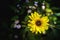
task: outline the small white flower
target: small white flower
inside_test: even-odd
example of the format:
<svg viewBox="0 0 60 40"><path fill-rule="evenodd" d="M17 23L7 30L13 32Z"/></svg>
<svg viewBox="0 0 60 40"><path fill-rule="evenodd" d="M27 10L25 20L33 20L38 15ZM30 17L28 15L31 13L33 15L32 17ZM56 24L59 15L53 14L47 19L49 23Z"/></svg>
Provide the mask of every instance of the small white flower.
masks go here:
<svg viewBox="0 0 60 40"><path fill-rule="evenodd" d="M42 7L43 11L45 8L44 4Z"/></svg>
<svg viewBox="0 0 60 40"><path fill-rule="evenodd" d="M30 0L26 0L27 4L29 1Z"/></svg>
<svg viewBox="0 0 60 40"><path fill-rule="evenodd" d="M36 7L34 6L31 7L34 9L36 9Z"/></svg>
<svg viewBox="0 0 60 40"><path fill-rule="evenodd" d="M17 8L18 7L21 5L17 4Z"/></svg>
<svg viewBox="0 0 60 40"><path fill-rule="evenodd" d="M21 7L18 8L21 9Z"/></svg>
<svg viewBox="0 0 60 40"><path fill-rule="evenodd" d="M38 2L35 1L34 4L36 6L38 6Z"/></svg>
<svg viewBox="0 0 60 40"><path fill-rule="evenodd" d="M32 8L32 6L29 6L29 8Z"/></svg>
<svg viewBox="0 0 60 40"><path fill-rule="evenodd" d="M18 35L14 35L14 38L18 38Z"/></svg>
<svg viewBox="0 0 60 40"><path fill-rule="evenodd" d="M35 4L33 5L37 6L39 5Z"/></svg>
<svg viewBox="0 0 60 40"><path fill-rule="evenodd" d="M21 28L21 25L17 25L16 28L19 29Z"/></svg>
<svg viewBox="0 0 60 40"><path fill-rule="evenodd" d="M33 11L29 9L27 12L30 13Z"/></svg>
<svg viewBox="0 0 60 40"><path fill-rule="evenodd" d="M13 23L18 24L19 22L19 20L15 20L15 22Z"/></svg>
<svg viewBox="0 0 60 40"><path fill-rule="evenodd" d="M19 23L18 25L16 24L15 23L14 28L20 29L21 27L21 25Z"/></svg>
<svg viewBox="0 0 60 40"><path fill-rule="evenodd" d="M43 1L42 6L43 11L45 8L45 1Z"/></svg>

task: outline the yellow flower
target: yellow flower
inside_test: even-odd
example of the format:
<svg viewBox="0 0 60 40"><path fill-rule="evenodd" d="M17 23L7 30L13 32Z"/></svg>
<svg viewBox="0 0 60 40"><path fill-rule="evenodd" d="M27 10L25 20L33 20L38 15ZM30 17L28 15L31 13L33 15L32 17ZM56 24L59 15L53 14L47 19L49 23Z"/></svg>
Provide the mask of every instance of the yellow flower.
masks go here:
<svg viewBox="0 0 60 40"><path fill-rule="evenodd" d="M49 25L48 27L49 23L48 25L49 20L47 16L43 16L43 17L36 12L32 13L31 14L29 17L30 19L28 21L28 29L29 27L31 32L32 30L32 33L37 33L35 34L40 33L41 35L41 33L45 34L46 32L46 30L48 30Z"/></svg>

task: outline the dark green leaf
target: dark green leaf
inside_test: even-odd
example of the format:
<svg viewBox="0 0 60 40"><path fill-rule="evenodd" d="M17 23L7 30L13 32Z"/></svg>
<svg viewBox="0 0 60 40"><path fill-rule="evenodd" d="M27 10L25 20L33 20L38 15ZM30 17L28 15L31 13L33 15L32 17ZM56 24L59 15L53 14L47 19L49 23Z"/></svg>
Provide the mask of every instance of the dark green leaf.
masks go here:
<svg viewBox="0 0 60 40"><path fill-rule="evenodd" d="M12 17L11 21L14 21L18 19L20 17L16 16L13 16L15 17Z"/></svg>

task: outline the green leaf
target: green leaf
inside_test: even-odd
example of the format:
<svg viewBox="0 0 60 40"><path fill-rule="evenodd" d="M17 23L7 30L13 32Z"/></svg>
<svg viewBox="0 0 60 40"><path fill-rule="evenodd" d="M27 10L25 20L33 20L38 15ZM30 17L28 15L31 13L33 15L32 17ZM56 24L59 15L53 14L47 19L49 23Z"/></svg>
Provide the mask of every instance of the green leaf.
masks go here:
<svg viewBox="0 0 60 40"><path fill-rule="evenodd" d="M11 21L14 21L18 19L20 17L16 16L13 16L15 17L12 17Z"/></svg>
<svg viewBox="0 0 60 40"><path fill-rule="evenodd" d="M27 40L36 40L36 39L33 33L29 31L27 36Z"/></svg>
<svg viewBox="0 0 60 40"><path fill-rule="evenodd" d="M60 13L55 13L56 16L60 16Z"/></svg>
<svg viewBox="0 0 60 40"><path fill-rule="evenodd" d="M60 25L57 24L55 28L58 29L60 29Z"/></svg>
<svg viewBox="0 0 60 40"><path fill-rule="evenodd" d="M10 6L10 7L12 10L16 10L18 9L14 6Z"/></svg>
<svg viewBox="0 0 60 40"><path fill-rule="evenodd" d="M24 30L25 34L28 30L29 31L28 27L26 26Z"/></svg>
<svg viewBox="0 0 60 40"><path fill-rule="evenodd" d="M22 8L19 13L21 15L25 12L24 8Z"/></svg>
<svg viewBox="0 0 60 40"><path fill-rule="evenodd" d="M14 6L10 6L10 7L12 10L13 11L16 13L18 13L21 11L19 10L15 7ZM20 13L20 14L21 14L22 13Z"/></svg>
<svg viewBox="0 0 60 40"><path fill-rule="evenodd" d="M54 16L53 19L54 21L57 20L57 17Z"/></svg>
<svg viewBox="0 0 60 40"><path fill-rule="evenodd" d="M28 21L29 17L28 19L28 15L27 15L24 20L27 21Z"/></svg>

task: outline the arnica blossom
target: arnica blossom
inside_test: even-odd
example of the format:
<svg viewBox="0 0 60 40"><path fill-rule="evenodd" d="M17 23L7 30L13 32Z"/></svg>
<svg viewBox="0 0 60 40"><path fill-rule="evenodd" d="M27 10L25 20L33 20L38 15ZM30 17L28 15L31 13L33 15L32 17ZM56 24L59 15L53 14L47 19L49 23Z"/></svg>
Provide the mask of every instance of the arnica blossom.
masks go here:
<svg viewBox="0 0 60 40"><path fill-rule="evenodd" d="M48 16L43 16L38 13L39 12L33 12L35 13L30 13L32 14L28 16L29 18L28 23L28 27L32 33L38 34L38 33L42 34L41 33L45 34L46 32L47 29L48 31L49 25L48 21L49 22Z"/></svg>

